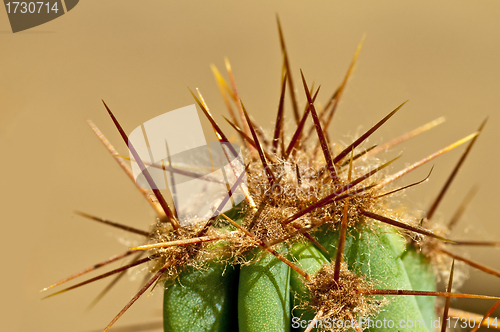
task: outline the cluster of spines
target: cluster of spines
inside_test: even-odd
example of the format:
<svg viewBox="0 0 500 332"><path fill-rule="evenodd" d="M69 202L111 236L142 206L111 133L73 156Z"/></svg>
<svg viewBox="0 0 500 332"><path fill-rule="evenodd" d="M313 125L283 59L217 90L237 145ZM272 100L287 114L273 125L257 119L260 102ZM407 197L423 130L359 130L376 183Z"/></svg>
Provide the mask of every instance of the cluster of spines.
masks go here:
<svg viewBox="0 0 500 332"><path fill-rule="evenodd" d="M497 297L452 293L453 264L446 292L406 290L376 289L363 282L363 276L355 276L345 267L343 255L349 219L349 208L353 206L352 200L367 194L369 200L374 201L422 182L428 178L408 186L385 192L380 190L407 173L465 142L471 141L425 217L420 224L412 225L368 210L359 204L355 206L358 217L370 218L418 236L409 237L409 242L431 258L441 255L457 260L499 277L499 272L448 251L447 245L475 245L500 246L499 242L463 241L453 241L447 238L448 234L440 234L429 229L434 228L430 220L484 126L485 121L478 131L448 146L396 173L362 187L358 185L386 167L393 161L377 166L353 179L353 164L357 159L372 156L441 123L441 118L416 129L381 146L374 146L355 154L357 148L402 107L403 103L341 151L333 156L327 131L354 65L361 46L360 44L343 82L328 101L322 112L316 111L315 102L319 89L309 88L302 73L302 81L307 102L304 112L300 114L281 27L278 23L284 61L278 110L273 137L270 141L248 114L239 96L233 74L228 60L226 66L231 84L227 84L217 69L213 66L214 74L231 117L228 122L238 133L247 149L252 168L260 167L261 173L253 175L268 194L256 198L244 185L241 174L211 219L189 228L180 227L175 211L171 210L161 192L155 189L151 192L137 186L158 214L159 222L151 233L82 213L79 215L145 236L147 244L110 258L44 289L45 291L100 267L139 252L131 263L48 296L53 296L103 278L117 274L115 279L100 297L121 277L128 268L152 261L158 261L154 275L103 331L108 330L139 297L165 275L172 279L186 265L199 259L199 253L207 242L224 241L231 252L236 247L241 248L237 255L240 259L250 248L257 247L274 255L303 277L311 290L318 287L317 281L325 282L325 275L330 276L332 288L342 291L342 277L357 279L362 288L356 288L355 293L366 299L371 295L411 295L438 296L447 298L443 315L448 316L450 297L491 298ZM318 165L322 164L319 176L327 179L334 192L322 197L277 222L283 229L279 236L269 237L253 232L265 219L260 215L272 201L272 191L279 186L283 178L276 175L277 168L287 163L295 166L297 186L301 185L302 180L298 158L304 155L303 149L315 131L319 140L306 155ZM339 231L339 243L335 261L330 266L326 266L316 275L310 275L272 247L278 244L294 240L309 241L321 249L325 250L310 231L324 224L329 224ZM225 215L221 215L235 230L221 234L213 224L238 185L242 187L246 200L246 218L239 223ZM297 126L288 145L285 144L284 121L284 106L287 83L294 116ZM156 188L151 177L118 121L105 103L105 107L127 146L151 187ZM220 142L230 143L210 112L199 90L196 95L191 92L197 103L210 122ZM132 173L129 167L93 123L89 121L90 126L125 172L133 179ZM312 218L313 222L305 223L305 216L324 213L331 204L339 205L340 223L331 222L334 218ZM321 319L330 311L325 305L314 303L313 307L317 309L314 321ZM465 201L450 222L447 229L448 233L456 223L465 207ZM193 176L198 176L170 165L170 170ZM309 114L314 122L307 133L305 128ZM144 250L153 250L154 254L141 258ZM347 311L342 314L354 321L353 312ZM498 300L485 317L489 316L500 303ZM232 109L231 102L236 105L237 113ZM323 162L318 155L321 150L323 154ZM347 176L339 175L342 168ZM251 177L253 172L243 172ZM313 321L307 330L312 330Z"/></svg>

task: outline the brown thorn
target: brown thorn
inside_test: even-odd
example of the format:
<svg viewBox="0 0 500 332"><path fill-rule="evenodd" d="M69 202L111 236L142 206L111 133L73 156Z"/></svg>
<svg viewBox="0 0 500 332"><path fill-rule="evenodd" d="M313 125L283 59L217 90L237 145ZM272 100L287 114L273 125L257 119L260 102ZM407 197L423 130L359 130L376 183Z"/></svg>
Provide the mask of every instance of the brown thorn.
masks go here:
<svg viewBox="0 0 500 332"><path fill-rule="evenodd" d="M470 266L497 277L500 277L500 271L495 270L484 265L475 262L471 260L461 256L452 253L442 248L440 248L436 249L447 255L457 260L459 260L465 263Z"/></svg>
<svg viewBox="0 0 500 332"><path fill-rule="evenodd" d="M336 255L334 275L334 279L337 284L339 280L341 264L342 264L344 256L345 245L347 226L347 217L348 211L349 197L345 199L344 207L343 216L341 224L340 234L338 243L338 247Z"/></svg>
<svg viewBox="0 0 500 332"><path fill-rule="evenodd" d="M445 332L446 330L446 326L448 317L450 302L451 298L447 297L445 301L445 306L443 312L443 317L441 329L441 332ZM452 263L449 279L446 292L451 293L453 279L454 267L455 262L453 259Z"/></svg>
<svg viewBox="0 0 500 332"><path fill-rule="evenodd" d="M161 248L165 248L169 247L187 245L207 242L220 240L226 237L212 235L214 236L205 236L186 239L172 241L155 243L155 244L142 245L137 247L130 248L130 250L147 250ZM233 233L229 232L229 234L225 234L228 236Z"/></svg>
<svg viewBox="0 0 500 332"><path fill-rule="evenodd" d="M376 145L374 145L369 148L364 150L361 152L357 154L353 157L353 161L357 160L358 159L368 153L372 150L378 146ZM348 165L350 161L348 160L341 164L340 167L344 167Z"/></svg>
<svg viewBox="0 0 500 332"><path fill-rule="evenodd" d="M500 242L494 241L455 241L455 245L477 246L485 246L500 247Z"/></svg>
<svg viewBox="0 0 500 332"><path fill-rule="evenodd" d="M245 134L239 127L224 116L223 116L226 121L241 135L241 137L254 147L256 148L257 146L253 139ZM271 160L272 161L276 161L276 159L271 155L264 150L263 151L263 152L267 159Z"/></svg>
<svg viewBox="0 0 500 332"><path fill-rule="evenodd" d="M435 238L445 242L454 243L454 241L445 238L435 234L428 230L421 228L417 228L384 216L379 215L372 212L366 211L360 208L359 213L368 217L382 222L396 227L401 228L420 234Z"/></svg>
<svg viewBox="0 0 500 332"><path fill-rule="evenodd" d="M66 292L80 287L93 282L107 277L128 269L135 266L142 264L158 257L156 254L139 260L133 263L128 264L121 267L100 275L82 282L64 289L55 293L48 295L42 298L44 299L58 295Z"/></svg>
<svg viewBox="0 0 500 332"><path fill-rule="evenodd" d="M324 108L319 112L318 113L320 119L324 126L325 123L324 118L329 108L336 99L338 95L340 87L336 89L336 90L330 98ZM315 126L313 125L306 134L303 139L304 142L307 141L312 134L315 130Z"/></svg>
<svg viewBox="0 0 500 332"><path fill-rule="evenodd" d="M226 174L223 171L223 176L226 183L225 186L227 191L230 192L231 190L231 188L229 184L229 181ZM237 203L235 202L233 197L232 196L230 200L232 205L232 206L236 206ZM213 167L214 169L213 160L211 160L212 165L212 169Z"/></svg>
<svg viewBox="0 0 500 332"><path fill-rule="evenodd" d="M375 185L370 185L365 187L364 187L345 194L341 195L335 197L325 204L322 205L324 205L328 204L332 202L341 200L355 195L371 189L374 188Z"/></svg>
<svg viewBox="0 0 500 332"><path fill-rule="evenodd" d="M271 147L271 142L267 137L265 133L261 127L256 123L257 122L250 117L250 121L259 139L265 147L270 149Z"/></svg>
<svg viewBox="0 0 500 332"><path fill-rule="evenodd" d="M399 156L371 170L350 183L346 186L347 190L355 186L361 182L365 180L388 166L396 160L400 158L402 156ZM375 183L372 187L376 186ZM345 191L343 189L341 193ZM317 175L320 176L322 175Z"/></svg>
<svg viewBox="0 0 500 332"><path fill-rule="evenodd" d="M398 157L376 168L361 176L355 180L343 187L335 189L335 192L325 197L314 203L308 207L288 218L281 222L283 225L291 222L310 212L327 204L333 201L339 200L356 194L375 187L377 185L372 185L352 192L345 195L340 196L342 194L379 171L386 167L399 157Z"/></svg>
<svg viewBox="0 0 500 332"><path fill-rule="evenodd" d="M204 103L189 89L190 92L197 103L211 124L217 136L219 141L225 143L230 143L226 136L221 129ZM227 144L228 147L233 154L237 159L238 155L238 154L234 148L231 144Z"/></svg>
<svg viewBox="0 0 500 332"><path fill-rule="evenodd" d="M149 236L149 232L137 229L129 226L114 222L85 213L84 212L74 211L74 213L86 218L105 224L130 232L148 237Z"/></svg>
<svg viewBox="0 0 500 332"><path fill-rule="evenodd" d="M379 189L388 184L394 181L404 175L419 167L433 159L445 153L450 151L478 135L474 133L467 136L436 152L407 167L401 171L390 176L376 186L376 189Z"/></svg>
<svg viewBox="0 0 500 332"><path fill-rule="evenodd" d="M349 197L347 197L344 202L344 207L342 219L339 239L338 243L335 263L334 274L334 280L337 285L339 280L340 274L340 270L344 257L345 244L347 228L347 223L349 203ZM350 160L348 178L348 182L352 181L351 180L352 173L353 151L351 151L351 156Z"/></svg>
<svg viewBox="0 0 500 332"><path fill-rule="evenodd" d="M305 230L302 235L318 248L325 253L329 254L328 250L315 239L311 234L306 231Z"/></svg>
<svg viewBox="0 0 500 332"><path fill-rule="evenodd" d="M338 97L340 90L342 86L340 85L334 92L328 100L328 101L324 107L320 115L319 114L321 121L322 119L323 124L325 124L324 116L326 115L327 111L332 105ZM313 129L312 127L311 129Z"/></svg>
<svg viewBox="0 0 500 332"><path fill-rule="evenodd" d="M329 255L329 252L309 233L310 230L322 225L328 221L326 219L325 221L311 226L300 227L299 225L291 224L296 230L293 232L289 233L281 238L278 238L271 241L266 242L266 247L271 247L279 243L281 243L287 240L295 237L299 235L302 235L321 250Z"/></svg>
<svg viewBox="0 0 500 332"><path fill-rule="evenodd" d="M83 270L66 278L55 283L41 290L40 292L43 292L60 285L76 278L87 273L95 270L101 267L126 257L134 253L134 251L129 250L125 252L125 253L113 256L104 261L98 263L93 265L93 266Z"/></svg>
<svg viewBox="0 0 500 332"><path fill-rule="evenodd" d="M328 250L323 246L308 232L311 228L307 227L301 228L297 225L293 225L296 231L283 238L272 241L267 243L267 247L271 247L276 244L286 241L286 240L301 234L314 245L318 248L324 252L328 254ZM249 229L251 229L262 212L267 204L268 200L263 200L249 225ZM279 178L276 183L277 185L282 180ZM320 226L319 225L313 226L315 227Z"/></svg>
<svg viewBox="0 0 500 332"><path fill-rule="evenodd" d="M300 187L302 183L300 172L299 166L296 164L295 163L297 182L298 186Z"/></svg>
<svg viewBox="0 0 500 332"><path fill-rule="evenodd" d="M283 80L281 90L279 103L277 115L275 128L272 145L272 151L275 155L277 150L277 149L281 132L283 129L283 121L284 99L286 88L287 75L286 71Z"/></svg>
<svg viewBox="0 0 500 332"><path fill-rule="evenodd" d="M373 197L373 199L377 199L385 196L390 195L402 190L407 189L411 187L422 183L428 180L433 170L434 166L433 165L427 176L423 179L419 181L403 187L396 189L380 195Z"/></svg>
<svg viewBox="0 0 500 332"><path fill-rule="evenodd" d="M309 105L309 107L315 126L318 136L324 155L331 178L334 183L336 182L337 178L337 174L327 142L322 128L313 102L304 76L301 69L301 74L302 80Z"/></svg>
<svg viewBox="0 0 500 332"><path fill-rule="evenodd" d="M323 111L319 116L322 122L326 132L329 126L334 115L347 82L354 70L354 66L362 46L365 36L363 36L354 55L350 65L344 79L341 84L334 92L330 98L325 106ZM307 134L304 139L304 141L308 139L311 135L314 130L314 127L312 127ZM326 115L327 119L324 119Z"/></svg>
<svg viewBox="0 0 500 332"><path fill-rule="evenodd" d="M169 166L154 164L146 162L142 162L147 166L149 166L155 168L161 169L165 171L190 177L205 181L218 183L223 184L227 183L223 181L213 177L206 175L184 170L180 168ZM132 162L136 162L135 160L124 156L120 156L121 160L122 159L130 160ZM190 168L186 165L182 165L186 168Z"/></svg>
<svg viewBox="0 0 500 332"><path fill-rule="evenodd" d="M354 70L357 59L362 47L363 43L364 43L365 35L363 35L363 36L357 47L357 49L354 55L350 65L346 74L343 81L340 86L332 108L331 109L326 120L325 121L324 126L325 130L328 128L335 113L335 111L339 102L344 91L344 89L349 78L352 74Z"/></svg>
<svg viewBox="0 0 500 332"><path fill-rule="evenodd" d="M211 114L201 94L197 88L198 94L200 98L199 100L190 89L190 91L195 100L202 110L210 122L218 138L219 142L223 143L222 145L222 149L235 175L238 176L238 171L234 167L232 160L228 154L227 149L229 149L234 156L236 160L240 162L243 166L243 161L238 158L238 154L234 148L229 142L226 136L220 128ZM241 188L250 207L255 207L255 204L246 187L241 185Z"/></svg>
<svg viewBox="0 0 500 332"><path fill-rule="evenodd" d="M489 318L493 313L500 305L500 300L496 302L495 303L482 318L481 321L482 323L483 321L484 320L489 320ZM476 325L470 332L474 332L478 330L481 325L481 323L479 323L477 327ZM489 328L489 324L485 326Z"/></svg>
<svg viewBox="0 0 500 332"><path fill-rule="evenodd" d="M225 92L230 96L232 100L236 100L235 94L233 92L218 70L216 66L212 64L211 67L212 70L216 77L217 81L219 81L221 84Z"/></svg>
<svg viewBox="0 0 500 332"><path fill-rule="evenodd" d="M212 224L215 219L219 214L227 203L231 197L233 192L235 192L236 188L239 186L243 179L247 171L247 166L244 171L240 174L238 178L235 182L231 188L231 190L227 193L217 209L216 209L211 217L207 222L202 230L198 233L197 237L202 237L208 230Z"/></svg>
<svg viewBox="0 0 500 332"><path fill-rule="evenodd" d="M238 121L227 95L229 93L232 99L234 99L234 95L222 76L216 67L216 66L212 64L211 67L213 73L217 82L218 87L223 98L225 104L233 121L235 124L239 125Z"/></svg>
<svg viewBox="0 0 500 332"><path fill-rule="evenodd" d="M451 231L458 222L463 213L477 192L478 190L478 186L474 186L468 193L462 202L457 210L452 217L448 225L448 229Z"/></svg>
<svg viewBox="0 0 500 332"><path fill-rule="evenodd" d="M179 223L174 216L163 196L159 190L154 188L156 187L155 183L131 142L116 118L109 108L106 103L102 100L103 103L107 111L125 143L128 147L134 158L138 164L140 168L142 173L146 179L150 187L153 191L166 216L172 225L173 229L177 229L180 227Z"/></svg>
<svg viewBox="0 0 500 332"><path fill-rule="evenodd" d="M472 139L463 153L449 177L438 195L427 213L426 218L427 220L431 219L440 203L458 172L463 164L466 158L471 150L479 135L482 131L488 119L485 119L477 131L478 134Z"/></svg>
<svg viewBox="0 0 500 332"><path fill-rule="evenodd" d="M126 271L121 271L102 291L98 294L92 302L88 305L87 310L88 310L92 309L119 281L121 279L126 275ZM144 253L138 253L131 263L137 262L141 257Z"/></svg>
<svg viewBox="0 0 500 332"><path fill-rule="evenodd" d="M311 277L304 271L290 261L282 255L273 249L268 247L265 243L252 233L244 228L226 215L222 213L221 215L233 225L233 226L242 231L249 237L253 238L258 243L261 248L269 252L286 264L291 268L298 273L308 281L311 281Z"/></svg>
<svg viewBox="0 0 500 332"><path fill-rule="evenodd" d="M363 332L363 331L354 318L351 312L349 311L346 312L346 313L352 323L352 324L354 328L357 332Z"/></svg>
<svg viewBox="0 0 500 332"><path fill-rule="evenodd" d="M161 277L166 270L173 262L173 260L169 260L143 287L127 304L118 314L108 325L103 331L104 332L108 331L114 323L118 320L143 293L156 281Z"/></svg>
<svg viewBox="0 0 500 332"><path fill-rule="evenodd" d="M472 294L456 293L443 292L425 291L403 290L376 289L367 289L363 290L359 290L359 293L365 295L396 295L419 296L429 296L442 297L463 298L486 299L494 299L498 300L500 297L489 296Z"/></svg>
<svg viewBox="0 0 500 332"><path fill-rule="evenodd" d="M316 314L313 319L314 320L311 320L306 329L304 332L311 332L312 330L323 314L323 310L321 308Z"/></svg>
<svg viewBox="0 0 500 332"><path fill-rule="evenodd" d="M173 212L176 218L178 219L178 214L177 210L178 204L177 193L175 177L173 172L169 172L170 178L170 182L171 194L173 202L174 207ZM168 163L169 167L172 167L172 161L170 152L167 140L165 140L165 145L167 156ZM163 168L165 167L164 162L164 160L160 160Z"/></svg>
<svg viewBox="0 0 500 332"><path fill-rule="evenodd" d="M257 148L257 150L267 177L271 188L272 188L274 183L276 179L270 168L268 164L261 145L260 146L259 140L245 108L242 102L240 101L241 106L243 110L244 115L248 123L252 136Z"/></svg>
<svg viewBox="0 0 500 332"><path fill-rule="evenodd" d="M297 150L300 150L305 141L306 141L307 137L305 139L302 135L304 130L303 128L299 134L298 139L295 145L293 146L296 148L291 151L292 158L296 154ZM319 85L315 92L312 99L313 103L314 103L321 87ZM319 143L318 145L316 145L313 152L313 156L316 157L317 150L319 149L320 145ZM307 103L306 103L303 114L307 113L309 108L309 104ZM314 91L314 81L309 92L311 95ZM325 132L325 136L328 143L329 141L328 134L329 133ZM312 126L311 125L311 130L315 132L315 128L314 122Z"/></svg>
<svg viewBox="0 0 500 332"><path fill-rule="evenodd" d="M164 218L165 214L162 208L157 201L152 200L150 196L150 191L146 189L139 186L135 180L133 173L129 166L120 156L116 150L113 146L102 133L98 128L92 121L88 120L87 122L90 127L108 151L126 174L132 181L136 187L146 199L156 212L160 219Z"/></svg>
<svg viewBox="0 0 500 332"><path fill-rule="evenodd" d="M407 140L433 128L441 124L445 121L445 117L441 117L415 129L396 138L391 140L384 144L379 146L366 155L372 156L384 151Z"/></svg>
<svg viewBox="0 0 500 332"><path fill-rule="evenodd" d="M372 127L366 132L357 139L349 146L343 150L340 154L335 157L333 161L335 164L339 163L350 151L355 148L359 145L364 141L378 129L397 112L408 102L406 101L405 101L376 124Z"/></svg>
<svg viewBox="0 0 500 332"><path fill-rule="evenodd" d="M349 187L353 187L360 183L361 182L375 174L381 170L385 168L401 157L402 156L399 156L377 167L363 175L359 177L348 185Z"/></svg>
<svg viewBox="0 0 500 332"><path fill-rule="evenodd" d="M270 200L265 199L261 201L258 208L257 208L255 213L251 221L248 226L248 229L251 230L259 218L261 214L264 210L267 205L270 201ZM283 176L278 178L275 184L277 186L280 182L283 177Z"/></svg>
<svg viewBox="0 0 500 332"><path fill-rule="evenodd" d="M234 101L238 107L239 113L240 118L244 132L249 136L250 136L250 131L247 123L245 122L243 112L242 106L240 100L241 99L239 95L235 80L229 60L225 57L225 61L226 71L227 71L232 88ZM250 151L253 151L253 148L250 148Z"/></svg>
<svg viewBox="0 0 500 332"><path fill-rule="evenodd" d="M113 328L113 332L135 332L142 331L140 332L151 331L158 331L159 329L163 329L163 321L158 321L154 322L142 323L133 324L129 324ZM98 330L94 330L88 332L102 332L100 329Z"/></svg>
<svg viewBox="0 0 500 332"><path fill-rule="evenodd" d="M284 134L284 129L282 132L281 130L280 137L281 135L280 139L281 155L282 159L286 158L285 157L285 151L286 153L285 149Z"/></svg>
<svg viewBox="0 0 500 332"><path fill-rule="evenodd" d="M295 119L297 124L299 123L300 115L299 117L298 105L295 93L294 85L290 68L289 60L281 25L278 15L276 15L277 22L279 34L280 43L282 52L284 54L284 58L287 74L288 72L288 82L292 105Z"/></svg>
<svg viewBox="0 0 500 332"><path fill-rule="evenodd" d="M292 138L284 154L284 158L286 161L292 152L293 148L295 147L299 140L301 136L305 123L310 112L310 108L307 105L302 117ZM313 98L313 102L314 102L319 91L319 89L318 89L315 94Z"/></svg>
<svg viewBox="0 0 500 332"><path fill-rule="evenodd" d="M357 194L365 191L374 188L374 185L372 185L358 189L348 193L344 194L343 193L349 190L349 185L347 185L346 188L340 190L340 192L329 195L297 213L281 222L282 225L288 224L292 222L306 214L316 209L320 208L333 202L344 199L347 197L353 196ZM324 222L320 224L327 223L328 220L324 218Z"/></svg>

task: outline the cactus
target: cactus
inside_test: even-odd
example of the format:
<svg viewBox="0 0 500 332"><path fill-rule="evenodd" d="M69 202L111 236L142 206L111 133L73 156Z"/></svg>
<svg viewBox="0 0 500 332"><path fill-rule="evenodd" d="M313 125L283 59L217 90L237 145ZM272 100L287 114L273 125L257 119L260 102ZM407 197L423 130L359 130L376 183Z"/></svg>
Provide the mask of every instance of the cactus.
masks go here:
<svg viewBox="0 0 500 332"><path fill-rule="evenodd" d="M319 90L310 86L301 71L301 85L307 102L302 113L299 108L282 31L278 24L284 62L275 128L269 136L251 119L238 95L233 74L228 62L229 85L214 66L214 74L231 116L229 122L241 139L245 161L241 163L199 92L192 95L199 107L211 122L234 173L234 181L223 200L216 203L211 218L182 225L158 189L151 190L157 199L151 200L151 191L138 186L158 214L158 219L148 233L85 214L80 215L147 236L147 243L97 265L101 266L136 253L147 253L147 257L136 256L130 264L50 295L54 295L115 274L120 275L130 267L148 263L153 276L103 331L108 330L138 298L152 286L164 284L164 331L323 331L432 331L437 318L441 328L449 312L449 298L456 297L499 299L493 296L451 293L455 260L500 277L498 272L454 254L451 245L499 245L491 242L452 241L448 236L459 217L455 218L446 225L439 225L431 218L485 124L476 131L396 173L390 175L388 169L393 160L383 163L378 159L386 149L436 126L443 121L438 119L379 146L365 147L366 140L403 107L403 102L349 145L330 142L327 132L361 47L361 43L343 81L321 110L315 103ZM467 146L445 186L425 216L419 215L407 206L396 206L393 197L429 178L402 188L390 188L398 178L462 144ZM147 180L153 180L109 107L104 105ZM129 175L132 171L92 122L90 126ZM285 130L285 97L287 89L291 97L294 123ZM246 198L222 214L222 209L237 190ZM436 280L449 279L447 292L437 292ZM436 297L446 297L445 307L437 311ZM79 273L44 289L48 290L83 274ZM170 171L184 172L169 161ZM484 323L495 324L496 320L484 319Z"/></svg>

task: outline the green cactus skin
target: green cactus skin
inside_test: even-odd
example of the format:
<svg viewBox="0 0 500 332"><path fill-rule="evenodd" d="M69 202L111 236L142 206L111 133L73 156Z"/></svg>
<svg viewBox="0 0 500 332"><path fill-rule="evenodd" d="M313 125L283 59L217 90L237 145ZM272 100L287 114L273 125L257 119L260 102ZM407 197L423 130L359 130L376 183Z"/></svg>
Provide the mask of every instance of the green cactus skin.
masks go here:
<svg viewBox="0 0 500 332"><path fill-rule="evenodd" d="M405 289L413 289L404 265L401 259L391 233L393 230L386 227L377 227L373 230L365 226L361 229L356 229L355 240L347 252L347 257L350 267L359 273L365 275L369 281L377 282L381 282L381 285L375 285L376 288ZM425 320L414 296L393 296L390 300L388 304L384 305L376 319L380 321L391 321L396 324L401 320L411 321L416 322ZM413 327L408 329L400 328L396 330L403 331L429 331L424 328L417 328ZM370 331L386 331L387 329L370 328Z"/></svg>
<svg viewBox="0 0 500 332"><path fill-rule="evenodd" d="M256 263L246 266L241 266L238 290L238 321L239 331L244 332L255 332L290 331L291 310L290 305L290 267L274 256L266 252L259 252L262 255ZM285 250L280 250L283 255Z"/></svg>
<svg viewBox="0 0 500 332"><path fill-rule="evenodd" d="M293 310L292 327L294 331L302 331L306 329L300 326L299 322L312 320L315 314L314 312L297 307L305 302L310 300L310 294L304 283L304 278L298 273L292 270L291 278L290 280ZM322 265L328 263L327 257L314 246L308 243L299 242L294 244L291 251L293 256L296 260L297 266L309 274L314 274L319 271ZM316 331L315 327L312 331Z"/></svg>
<svg viewBox="0 0 500 332"><path fill-rule="evenodd" d="M190 267L183 271L175 281L165 283L163 313L164 331L236 331L238 322L236 313L238 285L238 268L221 263L212 262L206 269L195 269Z"/></svg>
<svg viewBox="0 0 500 332"><path fill-rule="evenodd" d="M416 251L415 247L409 244L401 257L413 289L417 290L436 291L437 289L436 284L436 280L432 266L430 261L427 257ZM435 311L436 305L436 298L429 296L417 296L415 298L422 314L426 322L436 319L436 315Z"/></svg>
<svg viewBox="0 0 500 332"><path fill-rule="evenodd" d="M292 318L296 317L306 321L313 319L315 313L301 309L291 310L296 305L303 303L309 296L303 277L273 256L266 252L258 252L262 257L255 264L241 267L239 274L239 284L235 285L237 272L228 268L222 276L225 266L221 264L211 264L208 270L189 270L183 272L175 284L166 286L164 308L165 331L185 331L188 326L190 331L234 331L237 323L240 331L289 331L293 323ZM375 282L377 288L415 290L436 290L436 285L432 269L427 258L413 249L410 245L406 248L402 244L403 238L392 228L372 224L349 230L346 240L345 257L350 269L366 276L369 281ZM419 322L424 321L426 328L417 327L392 329L372 327L366 331L374 332L395 330L404 331L430 331L430 321L435 315L434 311L436 298L432 297L402 296L388 296L388 303L383 306L377 317L371 317L373 321L392 321L397 324L400 320ZM298 267L311 274L317 272L323 264L335 260L338 232L322 230L315 233L318 240L330 253L325 254L309 243L299 242L292 246L290 253ZM237 307L235 299L236 289L238 294Z"/></svg>

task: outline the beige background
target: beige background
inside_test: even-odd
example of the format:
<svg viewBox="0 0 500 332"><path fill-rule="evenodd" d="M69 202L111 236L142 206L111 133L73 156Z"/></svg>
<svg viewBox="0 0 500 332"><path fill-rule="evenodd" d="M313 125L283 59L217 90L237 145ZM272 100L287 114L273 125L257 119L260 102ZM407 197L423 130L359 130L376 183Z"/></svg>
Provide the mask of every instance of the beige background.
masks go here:
<svg viewBox="0 0 500 332"><path fill-rule="evenodd" d="M142 277L133 272L134 281L124 281L91 312L84 311L105 282L43 301L37 291L57 280L125 249L135 237L88 221L72 214L76 209L146 229L154 218L148 206L87 127L85 119L92 119L124 155L126 150L102 107L101 98L113 109L127 132L156 115L193 103L187 87L201 89L217 120L222 123L226 113L209 68L211 62L222 68L224 56L230 57L245 105L266 129L273 123L278 99L281 60L274 14L279 13L286 36L296 81L299 67L303 69L308 79L322 85L320 99L324 101L339 83L363 34L367 35L356 72L349 84L331 131L332 137L349 142L355 133L367 128L403 101L411 100L371 141L376 144L444 114L448 120L437 129L393 150L389 157L403 151L404 157L392 166L394 171L474 131L486 116L490 117L489 123L439 211L445 220L473 185L480 185L480 190L453 238L498 239L500 235L498 216L498 170L500 61L500 1L348 1L341 2L255 1L246 3L226 1L146 1L84 1L63 17L25 32L11 34L6 12L0 9L0 97L1 103L0 132L2 207L2 331L89 331L104 327L138 289ZM461 153L455 151L438 159L430 182L410 191L408 201L416 208L426 209ZM161 291L140 300L117 325L161 321ZM474 271L462 291L500 295L500 280ZM500 270L499 250L470 249L470 257ZM454 306L484 312L493 303L486 301L453 301ZM424 176L431 166L426 166L400 182L404 184Z"/></svg>

